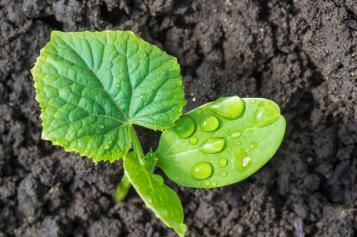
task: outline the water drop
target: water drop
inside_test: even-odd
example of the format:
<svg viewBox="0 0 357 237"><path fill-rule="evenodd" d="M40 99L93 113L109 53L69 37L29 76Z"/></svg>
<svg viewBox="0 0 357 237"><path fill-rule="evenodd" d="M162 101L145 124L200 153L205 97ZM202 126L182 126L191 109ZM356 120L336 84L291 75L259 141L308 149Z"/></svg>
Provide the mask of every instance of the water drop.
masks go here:
<svg viewBox="0 0 357 237"><path fill-rule="evenodd" d="M100 125L100 128L103 129L104 129L104 125Z"/></svg>
<svg viewBox="0 0 357 237"><path fill-rule="evenodd" d="M258 105L254 115L254 119L255 125L256 123L258 127L264 127L269 125L273 123L279 119L281 115L280 114L280 107L273 102L269 101L263 101L258 104Z"/></svg>
<svg viewBox="0 0 357 237"><path fill-rule="evenodd" d="M236 131L234 131L231 135L231 137L236 138L240 137L242 135L242 131L238 130Z"/></svg>
<svg viewBox="0 0 357 237"><path fill-rule="evenodd" d="M252 150L256 148L257 147L257 143L253 142L250 144L250 149L252 149Z"/></svg>
<svg viewBox="0 0 357 237"><path fill-rule="evenodd" d="M205 181L204 184L206 186L210 186L211 183L209 181Z"/></svg>
<svg viewBox="0 0 357 237"><path fill-rule="evenodd" d="M227 172L225 171L223 171L219 174L223 177L226 177L227 176Z"/></svg>
<svg viewBox="0 0 357 237"><path fill-rule="evenodd" d="M193 167L191 171L192 172L192 176L197 180L204 180L210 177L212 177L211 176L213 172L213 168L211 164L210 163L201 161L201 162L196 163Z"/></svg>
<svg viewBox="0 0 357 237"><path fill-rule="evenodd" d="M210 132L217 130L217 129L219 126L219 120L214 116L207 116L202 119L200 126L203 131Z"/></svg>
<svg viewBox="0 0 357 237"><path fill-rule="evenodd" d="M251 162L251 159L247 154L244 149L243 150L242 148L238 150L235 155L235 169L238 171L245 171L247 169Z"/></svg>
<svg viewBox="0 0 357 237"><path fill-rule="evenodd" d="M187 138L191 136L194 132L196 127L195 124L194 120L191 117L187 116L182 116L176 123L175 130L177 134L180 138Z"/></svg>
<svg viewBox="0 0 357 237"><path fill-rule="evenodd" d="M251 158L249 157L244 157L242 161L242 167L246 167L245 168L250 164L251 160Z"/></svg>
<svg viewBox="0 0 357 237"><path fill-rule="evenodd" d="M223 118L231 120L236 119L242 116L245 108L245 105L244 100L237 96L232 96L234 97L222 97L213 102L210 106L210 109Z"/></svg>
<svg viewBox="0 0 357 237"><path fill-rule="evenodd" d="M148 97L149 96L145 93L143 93L140 95L140 98L142 101L146 101Z"/></svg>
<svg viewBox="0 0 357 237"><path fill-rule="evenodd" d="M223 158L222 158L218 161L218 165L221 169L222 168L226 167L228 163L227 159Z"/></svg>
<svg viewBox="0 0 357 237"><path fill-rule="evenodd" d="M211 183L212 188L213 187L217 186L218 183L215 181Z"/></svg>
<svg viewBox="0 0 357 237"><path fill-rule="evenodd" d="M192 136L189 141L190 144L193 145L197 144L198 140L199 139L195 136Z"/></svg>
<svg viewBox="0 0 357 237"><path fill-rule="evenodd" d="M200 151L202 151L204 153L211 154L221 152L224 148L225 144L225 140L224 138L216 137L210 137L212 138L208 138L206 142L201 146Z"/></svg>
<svg viewBox="0 0 357 237"><path fill-rule="evenodd" d="M108 150L109 149L109 145L107 144L105 144L104 147L105 150Z"/></svg>

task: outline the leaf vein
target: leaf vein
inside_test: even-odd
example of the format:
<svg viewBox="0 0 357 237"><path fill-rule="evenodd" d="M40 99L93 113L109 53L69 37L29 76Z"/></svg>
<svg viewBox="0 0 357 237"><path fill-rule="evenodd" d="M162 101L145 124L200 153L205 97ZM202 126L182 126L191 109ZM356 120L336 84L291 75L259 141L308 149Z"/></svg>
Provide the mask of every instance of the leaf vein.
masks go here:
<svg viewBox="0 0 357 237"><path fill-rule="evenodd" d="M66 41L59 37L58 37L70 50L71 51L79 57L79 58L87 68L86 68L101 85L108 96L113 103L115 104L116 108L120 114L122 114L125 119L127 119L127 118L116 102L114 101L109 92L105 89L104 85L101 80L100 80L96 74L88 65L84 60L80 54L69 45ZM76 66L79 66L75 64L73 64ZM64 60L68 61L67 59ZM63 58L62 56L61 58Z"/></svg>

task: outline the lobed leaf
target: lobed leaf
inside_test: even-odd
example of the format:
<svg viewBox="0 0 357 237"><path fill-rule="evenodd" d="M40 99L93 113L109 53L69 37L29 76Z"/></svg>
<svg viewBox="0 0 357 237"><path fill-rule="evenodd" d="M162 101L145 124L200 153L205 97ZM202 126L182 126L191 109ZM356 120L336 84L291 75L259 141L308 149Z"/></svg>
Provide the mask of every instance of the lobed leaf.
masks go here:
<svg viewBox="0 0 357 237"><path fill-rule="evenodd" d="M96 161L105 160L113 161L126 154L130 147L129 129L134 123L148 128L161 130L173 126L176 119L180 116L182 107L185 103L179 66L176 59L154 46L146 42L128 31L83 32L67 33L54 31L51 35L51 40L42 50L35 66L32 70L36 91L36 97L42 110L43 132L42 137L64 147L67 151L75 151L92 158Z"/></svg>
<svg viewBox="0 0 357 237"><path fill-rule="evenodd" d="M168 226L174 229L179 236L184 236L187 229L186 225L183 223L184 219L184 215L182 206L180 200L175 191L165 185L162 177L156 174L154 174L145 168L145 165L140 163L135 153L131 152L124 157L124 166L127 177L145 203L147 207L151 209L155 214L159 218Z"/></svg>
<svg viewBox="0 0 357 237"><path fill-rule="evenodd" d="M158 165L170 179L180 185L197 188L210 188L223 186L235 183L244 179L253 174L271 159L281 144L285 131L285 119L280 113L280 109L278 105L267 99L250 98L242 99L234 95L233 97L224 97L195 109L183 116L176 122L176 126L164 132L161 136L159 146L155 154L158 159Z"/></svg>

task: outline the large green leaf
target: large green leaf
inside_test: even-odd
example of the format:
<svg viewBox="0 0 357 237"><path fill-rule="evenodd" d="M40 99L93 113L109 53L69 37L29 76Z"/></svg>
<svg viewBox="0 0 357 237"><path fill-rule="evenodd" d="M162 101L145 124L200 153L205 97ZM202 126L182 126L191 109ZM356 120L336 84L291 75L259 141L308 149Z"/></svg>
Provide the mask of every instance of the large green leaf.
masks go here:
<svg viewBox="0 0 357 237"><path fill-rule="evenodd" d="M43 138L50 140L55 144L62 145L67 151L75 151L92 158L97 161L104 160L115 160L126 154L130 146L129 128L134 124L140 125L148 128L161 130L173 126L176 119L180 116L182 107L185 103L179 66L176 59L162 51L158 48L144 41L129 31L107 31L103 32L79 32L75 33L53 32L49 43L43 48L35 66L32 71L35 83L36 97L42 110L43 130Z"/></svg>
<svg viewBox="0 0 357 237"><path fill-rule="evenodd" d="M244 179L254 173L270 160L281 144L285 131L285 119L280 113L279 106L270 100L253 98L243 99L235 97L224 97L193 110L182 117L176 122L176 126L166 131L162 134L156 155L158 159L158 165L170 179L180 185L198 188L210 188L228 185Z"/></svg>
<svg viewBox="0 0 357 237"><path fill-rule="evenodd" d="M147 207L151 209L155 214L159 218L168 226L174 229L179 236L184 236L187 229L186 225L183 223L184 217L183 209L179 198L176 193L172 189L165 185L162 177L147 170L144 164L141 164L135 153L131 152L124 158L124 166L126 174L130 182L144 201Z"/></svg>

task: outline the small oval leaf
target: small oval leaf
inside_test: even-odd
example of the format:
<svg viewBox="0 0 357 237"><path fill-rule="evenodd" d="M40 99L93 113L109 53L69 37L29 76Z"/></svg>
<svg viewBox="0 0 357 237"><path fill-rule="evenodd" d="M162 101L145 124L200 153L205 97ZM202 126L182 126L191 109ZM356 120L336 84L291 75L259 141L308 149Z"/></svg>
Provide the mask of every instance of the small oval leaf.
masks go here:
<svg viewBox="0 0 357 237"><path fill-rule="evenodd" d="M180 185L197 188L210 188L224 186L238 182L246 178L254 173L270 160L281 144L285 131L286 124L284 117L280 113L280 107L272 101L266 99L254 98L250 98L242 99L236 96L230 97L222 97L213 102L201 106L184 115L186 119L188 118L197 124L210 118L213 129L207 129L208 125L202 126L197 126L195 132L188 137L180 137L174 127L164 132L161 136L159 146L155 154L158 159L158 165L170 179ZM212 115L217 118L218 122L212 119Z"/></svg>
<svg viewBox="0 0 357 237"><path fill-rule="evenodd" d="M43 139L51 140L54 144L63 146L67 151L76 151L97 161L104 160L115 160L126 154L130 147L129 127L135 124L153 129L161 130L172 126L181 114L182 107L185 103L179 66L176 59L128 31L78 32L60 32L54 31L51 35L51 41L42 49L35 66L32 70L36 92L36 97L42 110L43 132Z"/></svg>
<svg viewBox="0 0 357 237"><path fill-rule="evenodd" d="M143 200L148 208L152 210L158 218L160 218L166 225L175 230L176 233L180 236L184 236L187 229L186 225L183 223L184 217L183 209L178 195L172 189L165 185L162 177L156 174L149 172L139 161L135 153L131 152L124 157L124 166L126 174L130 182Z"/></svg>

